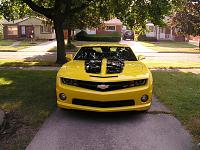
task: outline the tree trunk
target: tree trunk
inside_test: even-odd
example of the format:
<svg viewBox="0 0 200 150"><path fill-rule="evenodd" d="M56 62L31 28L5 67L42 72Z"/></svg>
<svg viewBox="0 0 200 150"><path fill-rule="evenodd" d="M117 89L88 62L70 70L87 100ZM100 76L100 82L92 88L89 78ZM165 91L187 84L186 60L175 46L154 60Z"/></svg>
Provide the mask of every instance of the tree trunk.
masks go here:
<svg viewBox="0 0 200 150"><path fill-rule="evenodd" d="M66 59L65 54L66 56L65 49L64 34L62 25L62 21L54 20L54 26L56 34L57 44L57 58L56 63L61 64L62 64L66 63Z"/></svg>
<svg viewBox="0 0 200 150"><path fill-rule="evenodd" d="M71 40L71 30L72 29L68 28L68 39L67 46L71 46L72 45Z"/></svg>
<svg viewBox="0 0 200 150"><path fill-rule="evenodd" d="M72 31L72 40L76 39L74 38L75 34L74 36L75 33L73 32L75 32L73 28Z"/></svg>

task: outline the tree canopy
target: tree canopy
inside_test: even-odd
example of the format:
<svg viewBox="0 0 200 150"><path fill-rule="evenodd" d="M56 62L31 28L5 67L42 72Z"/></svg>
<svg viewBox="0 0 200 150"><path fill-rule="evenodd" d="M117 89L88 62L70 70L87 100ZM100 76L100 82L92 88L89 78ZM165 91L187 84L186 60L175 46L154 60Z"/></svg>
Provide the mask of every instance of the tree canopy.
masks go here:
<svg viewBox="0 0 200 150"><path fill-rule="evenodd" d="M151 21L156 25L162 25L164 16L169 13L173 3L177 2L178 0L123 0L1 0L0 7L0 11L4 16L7 20L11 20L23 17L27 15L39 15L44 16L49 19L54 23L54 27L56 32L57 44L57 63L64 63L65 59L64 40L63 29L66 28L71 29L69 28L91 27L96 26L104 20L110 19L114 17L118 17L125 24L132 28L135 27L140 27L145 28L147 21Z"/></svg>
<svg viewBox="0 0 200 150"><path fill-rule="evenodd" d="M177 12L176 11L172 17L172 25L178 29L180 33L187 35L192 35L197 36L195 35L200 35L200 1L198 0L188 0L181 9L180 8Z"/></svg>

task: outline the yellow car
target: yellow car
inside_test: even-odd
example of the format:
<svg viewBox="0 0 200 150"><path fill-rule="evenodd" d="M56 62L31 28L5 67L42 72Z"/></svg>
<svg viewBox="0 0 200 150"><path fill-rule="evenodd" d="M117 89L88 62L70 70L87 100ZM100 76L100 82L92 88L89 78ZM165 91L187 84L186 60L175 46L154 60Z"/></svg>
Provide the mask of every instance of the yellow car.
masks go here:
<svg viewBox="0 0 200 150"><path fill-rule="evenodd" d="M152 101L152 81L153 83L152 75L150 71L140 60L145 57L140 56L137 59L132 50L128 45L116 44L102 44L96 45L92 45L86 45L81 47L74 57L68 53L67 57L69 60L69 62L62 66L57 75L56 83L57 103L58 107L68 109L73 109L90 111L103 112L128 111L136 110L137 111L145 111L149 109L151 105Z"/></svg>

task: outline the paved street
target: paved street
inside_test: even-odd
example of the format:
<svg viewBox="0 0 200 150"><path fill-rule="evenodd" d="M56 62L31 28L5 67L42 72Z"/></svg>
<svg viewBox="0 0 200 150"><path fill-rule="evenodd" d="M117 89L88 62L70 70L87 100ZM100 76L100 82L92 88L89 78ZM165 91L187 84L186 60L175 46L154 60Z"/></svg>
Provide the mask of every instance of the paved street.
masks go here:
<svg viewBox="0 0 200 150"><path fill-rule="evenodd" d="M38 60L46 61L44 60L51 61L55 61L56 59L56 53L49 52L47 51L56 46L56 41L48 41L46 42L45 42L36 46L32 46L16 52L0 52L0 60L25 60L29 61L34 60Z"/></svg>
<svg viewBox="0 0 200 150"><path fill-rule="evenodd" d="M191 142L191 137L186 130L185 131L178 120L172 116L166 108L154 98L154 103L151 110L147 113L126 112L122 113L98 113L78 111L73 111L57 109L45 122L33 140L27 148L27 150L96 150L190 150L192 145Z"/></svg>
<svg viewBox="0 0 200 150"><path fill-rule="evenodd" d="M33 47L31 50L31 48L25 49L21 51L17 52L0 52L0 60L26 60L30 61L32 60L43 61L47 60L48 61L55 61L56 59L56 53L54 52L47 52L48 50L56 45L56 43L55 41L51 41L41 45ZM200 62L200 54L184 53L159 53L150 49L147 48L140 44L140 43L132 41L122 41L121 43L127 44L129 45L136 50L134 51L136 55L144 55L146 56L146 60L161 61L178 61L182 62L183 61L187 61Z"/></svg>
<svg viewBox="0 0 200 150"><path fill-rule="evenodd" d="M150 49L142 45L138 42L132 41L123 41L120 43L125 44L127 44L133 49L135 54L138 55L142 55L146 56L146 60L157 61L181 61L179 62L184 61L200 62L200 54L184 53L160 53L156 51Z"/></svg>

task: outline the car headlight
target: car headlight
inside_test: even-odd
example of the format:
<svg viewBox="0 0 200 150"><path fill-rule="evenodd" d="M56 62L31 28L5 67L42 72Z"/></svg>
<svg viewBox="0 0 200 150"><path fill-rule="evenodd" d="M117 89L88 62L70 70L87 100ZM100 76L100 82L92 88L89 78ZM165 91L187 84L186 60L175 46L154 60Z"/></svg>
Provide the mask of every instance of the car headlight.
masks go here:
<svg viewBox="0 0 200 150"><path fill-rule="evenodd" d="M147 83L147 79L140 79L142 80L138 80L130 81L130 82L128 86L129 87L141 86L146 84Z"/></svg>
<svg viewBox="0 0 200 150"><path fill-rule="evenodd" d="M147 80L148 79L144 79L140 80L135 80L134 83L135 86L141 86L146 84Z"/></svg>
<svg viewBox="0 0 200 150"><path fill-rule="evenodd" d="M75 86L77 86L78 82L77 84L77 80L69 79L65 78L61 78L62 83L65 84Z"/></svg>

